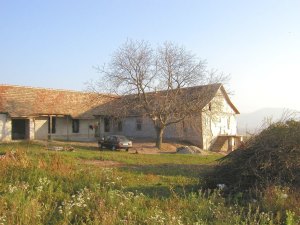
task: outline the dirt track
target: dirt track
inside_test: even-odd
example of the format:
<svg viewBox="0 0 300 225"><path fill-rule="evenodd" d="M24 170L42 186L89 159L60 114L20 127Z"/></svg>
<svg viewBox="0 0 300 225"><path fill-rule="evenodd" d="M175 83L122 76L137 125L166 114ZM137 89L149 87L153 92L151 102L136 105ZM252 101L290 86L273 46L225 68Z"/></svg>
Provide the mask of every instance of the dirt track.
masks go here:
<svg viewBox="0 0 300 225"><path fill-rule="evenodd" d="M148 140L137 140L133 141L133 146L128 152L134 154L132 153L145 154L158 154L171 153L175 153L177 147L182 146L182 144L176 143L167 142L162 144L162 148L160 151L159 149L155 147L155 143ZM64 145L72 145L75 149L77 145L79 147L94 148L94 149L98 148L98 144L95 142L71 142L57 141L53 141L52 140L51 145L55 145L59 146ZM46 141L37 141L37 142L45 145L50 144Z"/></svg>

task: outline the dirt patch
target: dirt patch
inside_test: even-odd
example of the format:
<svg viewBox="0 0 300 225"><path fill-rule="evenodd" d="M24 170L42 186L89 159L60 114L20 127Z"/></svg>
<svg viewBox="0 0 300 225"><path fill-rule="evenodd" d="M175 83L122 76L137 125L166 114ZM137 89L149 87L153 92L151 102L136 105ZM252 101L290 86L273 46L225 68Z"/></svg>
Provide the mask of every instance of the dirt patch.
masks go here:
<svg viewBox="0 0 300 225"><path fill-rule="evenodd" d="M179 146L181 146L181 144L175 143L162 143L162 147L160 151L155 145L155 143L147 140L135 140L133 144L133 149L132 147L129 151L129 153L148 154L153 154L172 153L176 153L176 148Z"/></svg>
<svg viewBox="0 0 300 225"><path fill-rule="evenodd" d="M82 163L85 164L93 165L101 167L118 167L126 165L121 163L120 162L114 161L109 161L93 160L82 160Z"/></svg>
<svg viewBox="0 0 300 225"><path fill-rule="evenodd" d="M164 154L168 153L169 154L176 153L177 146L178 147L185 145L183 144L185 143L171 142L170 140L166 140L163 144L162 142L162 148L160 149L157 148L154 141L149 139L137 139L133 140L133 147L127 151L131 154ZM36 142L44 145L47 147L50 145L61 146L63 147L67 145L68 146L72 146L76 151L76 147L84 148L89 149L99 150L97 142L81 142L59 141L54 141L53 139L53 141L49 143L46 141L36 141ZM120 151L124 151L126 150L122 150ZM103 149L106 150L108 149Z"/></svg>

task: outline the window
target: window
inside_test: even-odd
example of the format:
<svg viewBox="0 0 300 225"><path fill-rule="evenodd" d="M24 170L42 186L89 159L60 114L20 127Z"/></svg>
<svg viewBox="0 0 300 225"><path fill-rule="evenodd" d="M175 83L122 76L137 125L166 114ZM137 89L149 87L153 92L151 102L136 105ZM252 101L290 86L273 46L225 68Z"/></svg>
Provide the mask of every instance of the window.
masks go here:
<svg viewBox="0 0 300 225"><path fill-rule="evenodd" d="M136 121L136 129L137 131L141 131L142 129L142 118L137 118Z"/></svg>
<svg viewBox="0 0 300 225"><path fill-rule="evenodd" d="M94 125L95 133L95 137L100 137L100 129L99 122L98 122Z"/></svg>
<svg viewBox="0 0 300 225"><path fill-rule="evenodd" d="M205 125L208 126L210 121L210 118L209 117L205 117Z"/></svg>
<svg viewBox="0 0 300 225"><path fill-rule="evenodd" d="M73 119L72 122L72 132L75 133L79 133L79 119Z"/></svg>
<svg viewBox="0 0 300 225"><path fill-rule="evenodd" d="M229 115L227 122L227 128L230 129L231 121L231 117Z"/></svg>
<svg viewBox="0 0 300 225"><path fill-rule="evenodd" d="M118 121L117 126L118 132L122 132L123 128L123 126L122 121Z"/></svg>
<svg viewBox="0 0 300 225"><path fill-rule="evenodd" d="M182 128L184 132L187 132L187 127L185 121L183 119L182 124Z"/></svg>
<svg viewBox="0 0 300 225"><path fill-rule="evenodd" d="M209 111L212 111L212 104L210 102L208 107Z"/></svg>
<svg viewBox="0 0 300 225"><path fill-rule="evenodd" d="M52 117L50 118L49 116L48 121L48 131L49 135L51 132L52 134L56 133L56 117ZM50 122L52 118L52 129L50 133Z"/></svg>
<svg viewBox="0 0 300 225"><path fill-rule="evenodd" d="M221 123L222 123L223 120L221 116L218 117L218 122Z"/></svg>
<svg viewBox="0 0 300 225"><path fill-rule="evenodd" d="M105 119L104 117L104 132L110 132L110 119L106 117Z"/></svg>

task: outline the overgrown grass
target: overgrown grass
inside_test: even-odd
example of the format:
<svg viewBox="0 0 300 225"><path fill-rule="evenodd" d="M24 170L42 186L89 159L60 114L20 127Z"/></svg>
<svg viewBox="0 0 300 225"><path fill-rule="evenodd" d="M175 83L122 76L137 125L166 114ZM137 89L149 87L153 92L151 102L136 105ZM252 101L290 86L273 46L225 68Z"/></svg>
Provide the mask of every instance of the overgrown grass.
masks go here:
<svg viewBox="0 0 300 225"><path fill-rule="evenodd" d="M56 152L46 151L43 146L37 144L22 142L24 143L0 144L0 154L7 153L5 159L0 160L0 224L282 224L298 224L297 212L288 208L284 198L279 200L271 197L276 195L281 196L284 190L277 190L275 194L266 195L258 202L245 202L241 201L242 196L222 197L220 191L201 190L201 175L211 169L220 155L200 156L166 154L154 155L131 154L124 152L116 152L91 150L83 148L76 148L74 152ZM112 168L106 168L100 164L90 164L90 160L103 161L109 160L119 162L119 166Z"/></svg>

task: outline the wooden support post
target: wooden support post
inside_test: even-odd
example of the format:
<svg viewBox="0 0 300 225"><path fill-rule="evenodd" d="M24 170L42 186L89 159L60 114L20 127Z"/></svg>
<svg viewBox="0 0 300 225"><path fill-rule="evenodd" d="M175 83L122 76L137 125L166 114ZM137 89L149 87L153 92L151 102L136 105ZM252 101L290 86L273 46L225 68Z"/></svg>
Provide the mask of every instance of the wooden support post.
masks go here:
<svg viewBox="0 0 300 225"><path fill-rule="evenodd" d="M49 119L49 125L48 140L51 141L52 139L52 125L53 127L52 121L52 117L50 114Z"/></svg>
<svg viewBox="0 0 300 225"><path fill-rule="evenodd" d="M228 150L229 152L233 151L234 145L234 138L231 136L229 136L228 139Z"/></svg>
<svg viewBox="0 0 300 225"><path fill-rule="evenodd" d="M69 116L67 116L67 139L69 142Z"/></svg>
<svg viewBox="0 0 300 225"><path fill-rule="evenodd" d="M34 117L30 117L28 123L29 121L28 127L29 125L29 140L34 140L35 138L35 119Z"/></svg>

